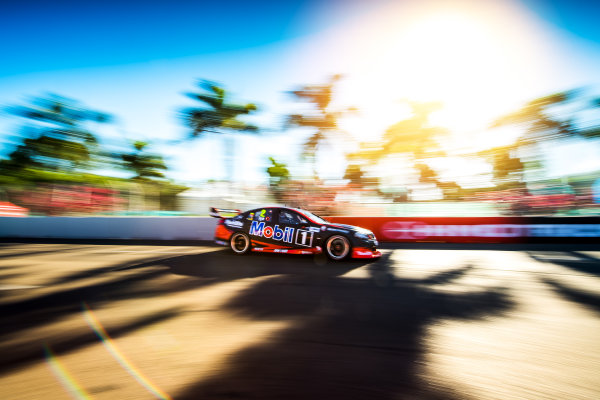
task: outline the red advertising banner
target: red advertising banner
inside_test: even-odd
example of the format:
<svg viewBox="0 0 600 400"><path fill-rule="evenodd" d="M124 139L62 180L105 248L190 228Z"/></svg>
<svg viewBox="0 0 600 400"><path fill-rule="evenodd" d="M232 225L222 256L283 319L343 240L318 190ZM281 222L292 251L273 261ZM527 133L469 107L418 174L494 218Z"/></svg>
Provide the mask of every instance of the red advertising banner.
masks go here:
<svg viewBox="0 0 600 400"><path fill-rule="evenodd" d="M484 243L515 243L565 241L574 242L600 242L600 217L483 217L461 218L456 217L440 218L434 217L412 218L377 217L339 217L328 217L330 222L354 225L369 229L374 233L380 242L432 242L465 243L477 242Z"/></svg>

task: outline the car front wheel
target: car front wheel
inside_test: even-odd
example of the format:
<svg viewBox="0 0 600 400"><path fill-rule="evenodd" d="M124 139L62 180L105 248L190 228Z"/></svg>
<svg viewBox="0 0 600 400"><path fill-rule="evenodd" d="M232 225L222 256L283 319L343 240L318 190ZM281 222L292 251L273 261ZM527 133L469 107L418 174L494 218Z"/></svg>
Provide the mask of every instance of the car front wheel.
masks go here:
<svg viewBox="0 0 600 400"><path fill-rule="evenodd" d="M350 244L347 238L343 236L339 235L334 235L327 240L326 245L326 250L328 257L336 261L341 260L347 257L350 251Z"/></svg>
<svg viewBox="0 0 600 400"><path fill-rule="evenodd" d="M233 251L237 254L241 255L247 253L250 249L250 240L247 234L240 232L238 232L233 234L230 240L230 246Z"/></svg>

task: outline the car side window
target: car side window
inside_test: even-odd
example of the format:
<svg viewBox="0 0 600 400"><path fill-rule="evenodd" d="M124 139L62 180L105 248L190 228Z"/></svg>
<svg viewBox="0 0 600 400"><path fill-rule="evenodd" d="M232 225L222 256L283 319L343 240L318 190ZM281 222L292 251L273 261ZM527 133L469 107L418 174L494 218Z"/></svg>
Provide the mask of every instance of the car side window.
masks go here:
<svg viewBox="0 0 600 400"><path fill-rule="evenodd" d="M296 214L301 224L307 224L310 222L307 220L303 217L297 214Z"/></svg>
<svg viewBox="0 0 600 400"><path fill-rule="evenodd" d="M286 224L294 225L298 225L307 223L307 221L299 215L293 212L285 210L281 210L279 216L279 223Z"/></svg>
<svg viewBox="0 0 600 400"><path fill-rule="evenodd" d="M260 209L254 211L253 220L263 222L261 221L268 222L273 221L273 209Z"/></svg>

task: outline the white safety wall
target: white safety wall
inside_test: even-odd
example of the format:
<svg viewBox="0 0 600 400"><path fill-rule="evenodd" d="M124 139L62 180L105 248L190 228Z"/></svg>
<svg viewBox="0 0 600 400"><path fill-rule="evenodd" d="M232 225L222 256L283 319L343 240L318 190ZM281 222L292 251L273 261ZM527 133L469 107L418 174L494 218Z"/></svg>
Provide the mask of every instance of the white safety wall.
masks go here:
<svg viewBox="0 0 600 400"><path fill-rule="evenodd" d="M68 239L145 239L168 240L213 240L215 227L218 220L210 217L21 217L0 217L0 237L7 238L45 238Z"/></svg>

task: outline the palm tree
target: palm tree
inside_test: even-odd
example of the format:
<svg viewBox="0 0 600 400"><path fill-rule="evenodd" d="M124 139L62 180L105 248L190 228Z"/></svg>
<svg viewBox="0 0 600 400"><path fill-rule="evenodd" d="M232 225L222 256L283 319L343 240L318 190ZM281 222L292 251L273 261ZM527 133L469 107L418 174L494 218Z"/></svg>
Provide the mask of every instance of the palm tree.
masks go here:
<svg viewBox="0 0 600 400"><path fill-rule="evenodd" d="M164 163L162 156L145 152L145 148L149 145L147 142L139 141L135 141L133 144L134 150L132 153L120 155L124 164L124 168L130 170L136 174L133 179L140 180L146 180L152 178L164 178L164 174L160 170L167 170L167 167Z"/></svg>
<svg viewBox="0 0 600 400"><path fill-rule="evenodd" d="M404 154L413 158L414 166L419 174L419 181L425 183L433 183L442 189L445 184L438 179L437 173L427 165L427 158L440 157L446 154L439 149L436 139L448 132L444 129L430 124L429 119L430 114L440 109L442 104L435 102L429 102L423 103L411 102L412 114L410 118L398 122L387 129L383 136L382 141L361 143L359 151L349 155L349 159L354 161L361 160L373 165L389 155L396 154Z"/></svg>
<svg viewBox="0 0 600 400"><path fill-rule="evenodd" d="M198 82L198 86L202 91L198 93L187 93L187 96L202 103L205 106L200 108L194 107L184 108L181 113L183 119L188 127L191 128L190 136L193 138L202 137L209 133L222 135L225 140L226 162L227 177L230 182L234 179L233 160L233 145L232 141L234 133L241 133L245 132L254 133L258 132L258 127L240 120L238 117L252 113L258 110L254 103L238 104L228 102L228 94L224 88L213 82L203 80Z"/></svg>
<svg viewBox="0 0 600 400"><path fill-rule="evenodd" d="M478 152L477 155L484 158L491 163L493 170L493 175L496 185L513 182L522 183L525 165L521 159L517 154L517 146L514 145L500 146Z"/></svg>
<svg viewBox="0 0 600 400"><path fill-rule="evenodd" d="M600 120L597 113L600 109L600 98L594 98L594 99L586 101L584 107L584 111L589 111L593 110L596 114L596 119L590 124L578 130L577 132L581 137L591 139L600 138Z"/></svg>
<svg viewBox="0 0 600 400"><path fill-rule="evenodd" d="M494 128L511 125L523 127L523 131L514 143L505 146L501 146L480 152L479 155L484 157L491 161L494 169L494 176L498 184L509 181L515 178L522 184L523 174L526 166L518 155L520 149L526 146L530 146L542 141L558 139L572 136L578 132L570 118L559 119L553 112L557 107L565 105L576 97L577 90L561 92L532 100L520 109L496 119L490 126ZM574 116L570 112L569 117ZM541 166L538 161L536 165Z"/></svg>
<svg viewBox="0 0 600 400"><path fill-rule="evenodd" d="M412 116L389 127L384 134L384 144L382 149L380 155L403 153L409 153L417 160L434 155L440 155L441 153L437 148L436 138L446 133L445 129L436 126L432 126L429 122L429 118L432 113L439 110L442 106L440 103L434 102L421 103L413 102L409 104L412 109Z"/></svg>
<svg viewBox="0 0 600 400"><path fill-rule="evenodd" d="M4 164L17 168L31 167L52 170L71 171L75 169L84 167L89 164L92 152L96 151L98 142L96 137L86 126L87 122L106 123L112 119L108 114L86 109L75 101L56 95L50 95L46 97L39 97L32 100L30 105L16 106L11 107L7 110L10 114L24 118L28 121L24 128L27 137L22 142L9 156L9 160Z"/></svg>
<svg viewBox="0 0 600 400"><path fill-rule="evenodd" d="M546 140L570 136L573 132L573 126L570 120L561 120L552 115L551 110L554 107L563 105L575 97L577 91L566 91L535 99L529 102L522 108L499 118L492 123L492 127L499 127L509 125L520 125L526 128L519 139L519 145L535 143L540 140Z"/></svg>
<svg viewBox="0 0 600 400"><path fill-rule="evenodd" d="M344 110L331 110L330 103L332 99L335 84L341 77L341 75L335 75L330 78L328 83L321 85L307 85L290 92L297 100L304 101L312 105L312 111L304 114L293 114L287 116L287 126L306 127L314 129L314 133L307 139L303 146L303 157L308 158L313 162L313 173L316 178L317 174L315 169L316 155L319 147L324 141L332 139L334 133L338 135L345 133L338 129L337 121L343 115L356 110L351 107Z"/></svg>

